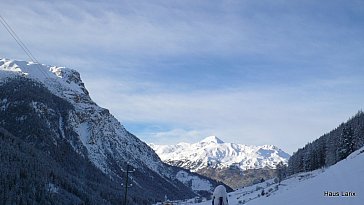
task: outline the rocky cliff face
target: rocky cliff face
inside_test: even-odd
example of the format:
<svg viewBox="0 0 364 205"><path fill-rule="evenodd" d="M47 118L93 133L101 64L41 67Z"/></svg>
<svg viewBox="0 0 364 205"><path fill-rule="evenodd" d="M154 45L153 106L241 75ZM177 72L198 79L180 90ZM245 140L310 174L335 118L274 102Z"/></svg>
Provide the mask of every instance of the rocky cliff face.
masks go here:
<svg viewBox="0 0 364 205"><path fill-rule="evenodd" d="M153 150L147 145L132 134L128 132L108 110L100 107L90 98L89 94L81 80L79 73L74 70L62 67L47 66L30 62L0 59L0 126L4 128L23 141L34 145L39 150L50 155L51 157L62 161L62 156L59 156L59 152L53 152L63 145L70 147L67 154L80 156L98 169L115 183L120 183L125 179L123 171L128 163L135 171L128 180L134 184L130 192L135 203L159 200L163 199L166 194L171 198L183 198L195 196L200 190L194 190L176 175L181 170L164 164ZM211 180L207 180L209 185L205 187L205 191L212 191L214 184ZM198 178L197 174L190 173Z"/></svg>

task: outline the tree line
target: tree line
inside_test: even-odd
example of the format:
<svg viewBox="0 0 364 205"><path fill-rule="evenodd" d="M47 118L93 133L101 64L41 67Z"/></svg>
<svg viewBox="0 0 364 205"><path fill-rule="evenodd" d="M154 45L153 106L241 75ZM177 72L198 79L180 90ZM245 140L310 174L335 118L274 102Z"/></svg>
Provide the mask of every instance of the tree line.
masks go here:
<svg viewBox="0 0 364 205"><path fill-rule="evenodd" d="M277 167L278 176L284 177L302 172L312 171L318 169L328 167L344 159L352 153L364 146L364 113L360 111L346 122L341 124L335 129L313 141L307 144L302 148L298 149L290 158L288 162L288 168L282 164Z"/></svg>

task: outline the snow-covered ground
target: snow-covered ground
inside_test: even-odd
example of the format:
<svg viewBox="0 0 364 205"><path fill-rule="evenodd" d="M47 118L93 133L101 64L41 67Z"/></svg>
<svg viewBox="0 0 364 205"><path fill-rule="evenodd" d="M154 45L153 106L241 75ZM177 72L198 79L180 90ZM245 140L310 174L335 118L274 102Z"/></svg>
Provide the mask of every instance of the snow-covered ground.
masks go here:
<svg viewBox="0 0 364 205"><path fill-rule="evenodd" d="M241 204L256 205L364 205L364 147L359 150L351 154L347 159L343 160L332 166L326 169L322 169L294 175L285 180L279 185L271 180L258 184L240 189L233 192L229 193L229 205L237 205ZM194 203L192 199L188 202L181 202L178 204L187 204L210 205L212 200L199 203ZM343 196L346 192L350 192L352 196ZM339 196L329 196L330 192L334 195L338 193ZM262 197L262 190L264 190L264 194ZM328 195L324 196L326 191Z"/></svg>

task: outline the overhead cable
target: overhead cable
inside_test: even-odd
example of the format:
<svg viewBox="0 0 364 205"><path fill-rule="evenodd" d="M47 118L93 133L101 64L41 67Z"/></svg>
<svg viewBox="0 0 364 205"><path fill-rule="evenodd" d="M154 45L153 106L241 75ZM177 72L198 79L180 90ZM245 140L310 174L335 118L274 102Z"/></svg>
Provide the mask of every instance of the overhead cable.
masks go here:
<svg viewBox="0 0 364 205"><path fill-rule="evenodd" d="M14 30L12 28L7 22L4 17L3 18L0 14L0 21L1 23L16 42L19 46L25 53L29 58L32 61L36 64L38 69L44 76L49 78L50 77L48 73L43 70L40 66L39 62L38 61L34 56L30 50L28 48L21 40Z"/></svg>

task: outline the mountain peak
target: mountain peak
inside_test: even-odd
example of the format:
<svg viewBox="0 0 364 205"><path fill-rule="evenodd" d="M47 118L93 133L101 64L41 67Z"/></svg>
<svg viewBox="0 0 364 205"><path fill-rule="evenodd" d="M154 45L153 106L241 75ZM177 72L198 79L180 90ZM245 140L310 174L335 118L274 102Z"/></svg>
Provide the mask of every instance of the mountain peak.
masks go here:
<svg viewBox="0 0 364 205"><path fill-rule="evenodd" d="M213 142L213 143L220 144L224 143L223 141L216 136L211 136L207 137L199 142L204 143L202 142L206 143Z"/></svg>

